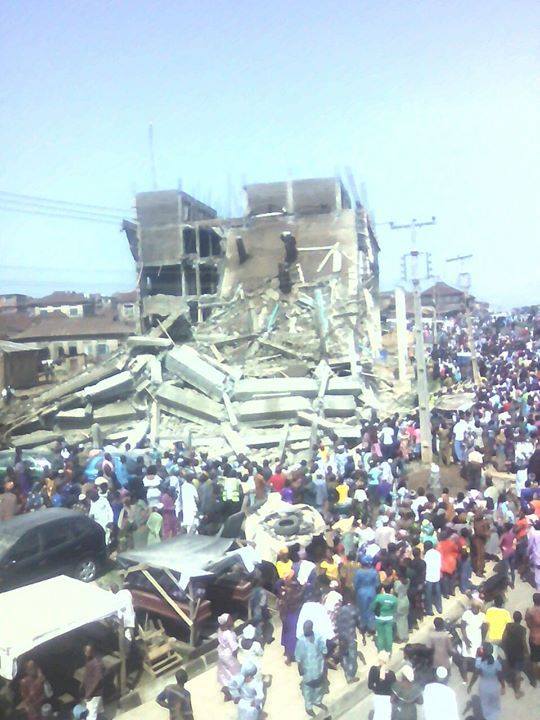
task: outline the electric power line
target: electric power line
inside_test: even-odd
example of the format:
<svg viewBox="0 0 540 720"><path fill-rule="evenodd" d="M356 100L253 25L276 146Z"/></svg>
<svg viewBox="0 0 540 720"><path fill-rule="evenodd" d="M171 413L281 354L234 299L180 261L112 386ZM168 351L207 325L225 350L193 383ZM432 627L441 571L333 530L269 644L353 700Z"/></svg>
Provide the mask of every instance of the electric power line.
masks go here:
<svg viewBox="0 0 540 720"><path fill-rule="evenodd" d="M120 208L89 204L75 202L62 200L57 200L36 196L14 193L0 190L0 196L10 197L16 200L32 201L41 204L50 204L54 205L78 207L84 209L100 210L123 214L128 214L133 211Z"/></svg>
<svg viewBox="0 0 540 720"><path fill-rule="evenodd" d="M39 209L39 205L36 208L13 206L0 203L0 209L1 211L43 216L61 219L67 219L108 224L119 226L122 219L119 217L115 219L111 216L101 215L97 214L93 215L82 213L77 214L75 211L67 212L56 212L51 208L49 212L47 208Z"/></svg>

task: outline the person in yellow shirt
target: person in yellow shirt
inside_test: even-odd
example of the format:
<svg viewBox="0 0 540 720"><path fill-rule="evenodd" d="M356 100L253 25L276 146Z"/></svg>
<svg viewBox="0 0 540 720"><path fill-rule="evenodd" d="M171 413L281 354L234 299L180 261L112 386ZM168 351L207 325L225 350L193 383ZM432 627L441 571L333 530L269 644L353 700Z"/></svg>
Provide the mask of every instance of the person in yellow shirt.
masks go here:
<svg viewBox="0 0 540 720"><path fill-rule="evenodd" d="M344 508L351 505L353 499L349 497L349 487L347 483L342 479L335 489L337 494L337 501L336 505L342 508Z"/></svg>
<svg viewBox="0 0 540 720"><path fill-rule="evenodd" d="M279 551L277 559L275 564L279 579L285 579L292 572L293 566L292 560L289 557L289 551L286 546Z"/></svg>
<svg viewBox="0 0 540 720"><path fill-rule="evenodd" d="M332 553L332 551L329 547L326 552L325 558L319 565L322 572L320 574L325 574L329 581L339 581L339 564L335 560Z"/></svg>
<svg viewBox="0 0 540 720"><path fill-rule="evenodd" d="M494 606L488 609L485 614L485 620L487 627L486 641L498 645L501 643L505 628L508 623L512 622L512 618L508 610L503 607L503 599L500 595L494 598Z"/></svg>

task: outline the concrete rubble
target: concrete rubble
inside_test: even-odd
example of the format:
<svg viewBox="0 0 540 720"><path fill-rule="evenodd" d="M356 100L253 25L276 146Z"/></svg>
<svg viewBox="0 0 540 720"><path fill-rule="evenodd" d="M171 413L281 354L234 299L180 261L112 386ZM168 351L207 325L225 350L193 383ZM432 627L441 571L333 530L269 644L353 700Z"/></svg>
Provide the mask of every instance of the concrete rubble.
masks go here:
<svg viewBox="0 0 540 720"><path fill-rule="evenodd" d="M304 458L313 443L324 437L356 443L360 440L359 417L369 417L372 407L385 406L384 397L393 394L393 369L375 362L366 327L367 315L361 298L351 298L332 277L311 283L300 283L288 294L279 293L274 279L250 293L239 287L231 299L213 302L205 320L191 326L191 338L183 344L174 344L166 330L130 337L125 347L101 365L29 398L16 398L3 414L0 434L2 447L36 448L64 439L91 447L105 442L122 446L125 442L153 444L166 450L174 441L183 441L188 448L204 449L215 455L263 457L269 449L291 460Z"/></svg>

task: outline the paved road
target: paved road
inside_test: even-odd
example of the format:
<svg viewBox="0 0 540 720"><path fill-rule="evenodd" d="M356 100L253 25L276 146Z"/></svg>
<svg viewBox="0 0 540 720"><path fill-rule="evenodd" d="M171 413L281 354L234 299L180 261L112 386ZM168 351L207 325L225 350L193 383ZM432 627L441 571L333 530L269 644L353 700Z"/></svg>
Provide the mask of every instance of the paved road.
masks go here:
<svg viewBox="0 0 540 720"><path fill-rule="evenodd" d="M507 685L506 693L502 699L502 711L501 720L536 720L540 715L540 686L533 689L525 678L522 684L523 698L516 700L512 689ZM458 672L455 669L452 673L451 686L456 692L462 720L482 720L477 692L477 686L473 687L471 697L467 693L467 688L462 682ZM515 589L511 591L508 599L507 606L510 611L520 610L523 614L527 608L532 605L533 588L517 580ZM367 720L370 716L372 708L372 699L368 697L354 708L341 716L340 720ZM424 714L420 711L418 715L418 720L422 720Z"/></svg>

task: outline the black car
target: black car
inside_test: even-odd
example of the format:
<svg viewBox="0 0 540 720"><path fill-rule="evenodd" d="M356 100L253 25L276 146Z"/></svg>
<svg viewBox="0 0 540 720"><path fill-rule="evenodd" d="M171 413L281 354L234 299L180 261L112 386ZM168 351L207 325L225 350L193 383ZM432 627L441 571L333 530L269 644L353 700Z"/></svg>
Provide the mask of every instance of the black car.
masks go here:
<svg viewBox="0 0 540 720"><path fill-rule="evenodd" d="M50 508L22 515L0 523L0 592L43 580L61 574L67 574L85 582L94 580L107 558L105 535L103 528L93 520L78 512L61 508Z"/></svg>

